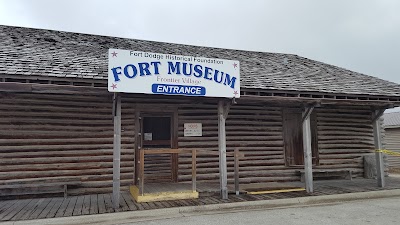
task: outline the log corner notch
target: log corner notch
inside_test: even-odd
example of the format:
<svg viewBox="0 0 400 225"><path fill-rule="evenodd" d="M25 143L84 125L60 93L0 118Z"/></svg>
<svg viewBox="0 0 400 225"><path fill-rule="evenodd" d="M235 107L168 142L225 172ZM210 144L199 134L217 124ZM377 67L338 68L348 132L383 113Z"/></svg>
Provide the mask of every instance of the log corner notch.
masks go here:
<svg viewBox="0 0 400 225"><path fill-rule="evenodd" d="M312 193L313 191L313 179L312 164L312 160L311 131L311 127L310 116L317 104L311 104L313 105L304 106L302 116L303 138L304 161L304 169L305 185L307 193Z"/></svg>
<svg viewBox="0 0 400 225"><path fill-rule="evenodd" d="M221 198L224 199L228 199L227 178L227 170L226 149L226 134L225 123L230 109L231 103L230 101L219 100L218 105L218 136L219 156L219 160L220 182L220 186Z"/></svg>
<svg viewBox="0 0 400 225"><path fill-rule="evenodd" d="M378 187L385 187L384 171L383 152L379 150L383 149L382 144L381 137L382 139L381 130L380 117L382 116L386 108L383 109L377 109L373 110L372 115L373 130L374 136L374 143L376 151L375 153L376 161L377 183Z"/></svg>
<svg viewBox="0 0 400 225"><path fill-rule="evenodd" d="M114 210L119 208L120 198L120 169L121 147L121 96L116 93L114 93L113 100L113 115L114 129L113 152L113 189L112 198L113 206Z"/></svg>

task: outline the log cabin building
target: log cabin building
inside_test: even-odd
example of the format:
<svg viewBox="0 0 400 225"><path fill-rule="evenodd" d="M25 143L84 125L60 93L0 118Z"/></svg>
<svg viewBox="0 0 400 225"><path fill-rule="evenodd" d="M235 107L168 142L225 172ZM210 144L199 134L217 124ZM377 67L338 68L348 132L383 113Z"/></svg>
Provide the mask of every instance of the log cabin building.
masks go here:
<svg viewBox="0 0 400 225"><path fill-rule="evenodd" d="M270 53L195 46L28 28L5 26L0 27L0 185L28 185L34 183L69 182L78 180L79 184L68 190L69 194L79 194L111 192L116 184L123 189L139 181L139 156L141 149L160 147L169 149L196 150L196 178L198 182L207 181L221 182L221 191L226 193L226 183L231 184L234 179L234 161L232 153L236 147L243 155L240 160L240 183L248 183L301 181L299 170L304 170L308 191L312 191L313 170L351 170L351 178L363 177L363 156L381 149L379 138L380 132L378 119L385 109L400 106L400 85L338 67L291 54ZM171 54L236 60L240 62L240 98L232 99L222 98L121 93L116 98L107 89L108 70L107 65L108 51L112 48ZM192 159L190 153L146 156L144 173L147 181L166 182L170 181L183 182L192 180ZM202 136L184 136L184 123L200 123L202 127ZM118 102L120 102L120 146L114 141ZM382 155L378 151L378 185L384 185ZM120 151L120 158L114 154L116 146ZM152 138L145 139L145 133L152 133Z"/></svg>

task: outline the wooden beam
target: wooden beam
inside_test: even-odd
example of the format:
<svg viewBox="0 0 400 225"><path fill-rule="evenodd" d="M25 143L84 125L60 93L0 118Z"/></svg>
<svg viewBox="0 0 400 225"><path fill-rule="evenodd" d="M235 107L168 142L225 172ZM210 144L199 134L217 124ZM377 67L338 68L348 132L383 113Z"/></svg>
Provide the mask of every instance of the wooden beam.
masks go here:
<svg viewBox="0 0 400 225"><path fill-rule="evenodd" d="M220 180L220 184L221 198L224 199L228 199L227 180L227 171L226 150L226 136L225 123L228 109L224 101L220 100L218 103L218 134L219 156L219 164Z"/></svg>
<svg viewBox="0 0 400 225"><path fill-rule="evenodd" d="M305 120L309 118L314 108L314 106L309 106L311 107L307 107L305 110L305 111L302 116L302 122L304 123Z"/></svg>
<svg viewBox="0 0 400 225"><path fill-rule="evenodd" d="M313 191L313 183L312 162L312 148L311 144L312 138L311 136L310 115L312 112L314 107L312 105L311 107L307 107L303 112L303 124L302 122L303 130L303 146L304 154L305 184L307 193L312 193Z"/></svg>
<svg viewBox="0 0 400 225"><path fill-rule="evenodd" d="M384 109L382 109L376 110L374 114L373 113L373 117L372 121L374 122L380 118L383 114L384 113L386 108Z"/></svg>
<svg viewBox="0 0 400 225"><path fill-rule="evenodd" d="M246 95L242 95L239 99L235 100L240 103L241 101L249 102L249 101L274 103L285 104L289 103L294 104L298 103L301 104L320 104L321 106L338 105L352 105L350 106L357 105L362 106L381 107L385 107L390 104L392 107L400 106L400 102L396 101L382 100L370 100L348 99L338 99L322 98L300 97L296 97L274 96L268 96Z"/></svg>
<svg viewBox="0 0 400 225"><path fill-rule="evenodd" d="M381 134L381 130L380 117L383 113L384 110L380 109L381 110L375 110L372 114L374 120L373 121L374 145L375 144L376 151L375 154L376 158L377 178L377 183L379 187L385 187L384 170L383 153L384 152L378 151L382 149Z"/></svg>
<svg viewBox="0 0 400 225"><path fill-rule="evenodd" d="M113 153L113 196L112 194L113 200L113 205L114 209L118 209L119 208L120 196L120 170L121 148L121 96L116 93L114 93L113 102L114 126L114 130Z"/></svg>
<svg viewBox="0 0 400 225"><path fill-rule="evenodd" d="M235 188L235 194L238 195L239 195L240 190L239 183L239 154L239 150L240 149L236 148L234 150L234 172Z"/></svg>
<svg viewBox="0 0 400 225"><path fill-rule="evenodd" d="M110 95L106 88L91 87L85 86L84 87L69 85L42 84L24 83L10 82L6 82L4 83L0 83L0 92L5 92L28 93L32 93L55 94L69 94L92 95L100 95L98 94L106 95Z"/></svg>
<svg viewBox="0 0 400 225"><path fill-rule="evenodd" d="M192 150L192 191L195 192L196 192L196 181L197 183L196 178L196 150Z"/></svg>

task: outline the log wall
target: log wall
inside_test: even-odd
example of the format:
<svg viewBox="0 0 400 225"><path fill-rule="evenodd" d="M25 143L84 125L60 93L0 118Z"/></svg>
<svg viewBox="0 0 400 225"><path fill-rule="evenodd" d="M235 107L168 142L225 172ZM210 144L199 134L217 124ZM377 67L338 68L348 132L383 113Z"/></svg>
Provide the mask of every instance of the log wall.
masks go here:
<svg viewBox="0 0 400 225"><path fill-rule="evenodd" d="M370 154L375 152L372 121L371 110L367 108L351 107L338 107L335 109L316 109L318 129L318 136L319 158L320 168L351 168L354 172L353 174L360 177L363 176L363 155Z"/></svg>
<svg viewBox="0 0 400 225"><path fill-rule="evenodd" d="M71 191L79 194L110 191L112 186L112 169L113 137L112 104L111 97L47 95L43 94L13 94L2 94L0 104L0 184L8 184L42 182L54 182L72 179L82 180L82 188ZM133 156L134 114L123 102L122 119L121 182L125 187L133 178Z"/></svg>
<svg viewBox="0 0 400 225"><path fill-rule="evenodd" d="M74 194L110 192L112 185L112 160L113 138L112 105L111 96L91 96L1 93L0 110L0 185L27 182L42 182L76 178L82 181L82 187L71 190ZM218 134L217 101L213 99L175 98L160 96L148 98L138 96L134 97L123 95L122 100L122 128L121 183L124 189L133 182L134 170L135 109L177 110L178 119L178 147L184 149L198 149L197 164L197 180L219 181L218 158ZM240 162L240 178L242 183L256 182L297 181L301 178L294 172L300 168L285 166L282 120L283 107L239 102L231 107L226 123L227 137L227 151L232 153L236 146L246 155ZM339 108L337 109L316 109L318 129L319 163L321 168L354 168L356 176L362 176L362 155L374 152L371 112L368 108ZM178 181L187 181L191 180L191 155L180 155ZM203 123L203 137L183 137L183 124L190 122ZM228 155L228 181L233 182L233 158Z"/></svg>

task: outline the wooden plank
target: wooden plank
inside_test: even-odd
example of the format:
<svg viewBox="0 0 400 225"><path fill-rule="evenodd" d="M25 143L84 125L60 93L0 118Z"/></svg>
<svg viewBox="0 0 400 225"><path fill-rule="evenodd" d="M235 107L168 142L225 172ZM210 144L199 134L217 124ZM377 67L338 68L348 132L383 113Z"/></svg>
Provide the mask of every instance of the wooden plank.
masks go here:
<svg viewBox="0 0 400 225"><path fill-rule="evenodd" d="M197 183L196 174L196 150L192 150L192 191L195 192L196 192L196 181Z"/></svg>
<svg viewBox="0 0 400 225"><path fill-rule="evenodd" d="M94 195L90 195L90 211L89 209L90 214L95 214L99 213L98 208L98 195L96 194L92 194Z"/></svg>
<svg viewBox="0 0 400 225"><path fill-rule="evenodd" d="M49 213L54 206L57 202L57 198L52 198L51 200L44 209L38 216L37 218L39 219L44 218L46 218Z"/></svg>
<svg viewBox="0 0 400 225"><path fill-rule="evenodd" d="M228 197L227 182L227 174L226 153L226 136L225 123L227 111L225 108L225 106L224 102L220 100L218 103L218 135L219 157L219 162L220 180L221 198L223 199L227 199Z"/></svg>
<svg viewBox="0 0 400 225"><path fill-rule="evenodd" d="M114 93L113 103L114 109L114 138L113 145L114 143L113 150L113 186L112 201L114 209L115 209L119 208L120 186L120 172L121 150L121 96L117 94L119 93Z"/></svg>
<svg viewBox="0 0 400 225"><path fill-rule="evenodd" d="M60 208L64 201L68 201L64 198L58 197L60 198L53 198L54 202L55 201L52 207L46 216L46 218L52 218L56 216L56 214Z"/></svg>
<svg viewBox="0 0 400 225"><path fill-rule="evenodd" d="M383 149L382 144L381 130L380 117L384 111L385 110L375 110L372 114L372 115L375 120L373 120L373 127L374 139L375 149L377 150L381 150ZM383 152L377 151L375 153L376 160L377 176L377 181L378 187L385 187L384 165L383 158Z"/></svg>
<svg viewBox="0 0 400 225"><path fill-rule="evenodd" d="M29 219L37 219L40 214L46 207L50 202L51 200L51 198L46 198L39 204L38 204L34 211L32 213L29 217Z"/></svg>
<svg viewBox="0 0 400 225"><path fill-rule="evenodd" d="M78 197L76 196L72 196L74 197L70 197L70 202L69 200L68 206L67 206L63 216L72 216L74 211L75 206L78 199Z"/></svg>
<svg viewBox="0 0 400 225"><path fill-rule="evenodd" d="M112 198L110 195L111 194L104 194L104 199L106 212L109 213L114 212L114 209L118 209L119 207L119 203L117 207L118 208L115 208L113 207Z"/></svg>
<svg viewBox="0 0 400 225"><path fill-rule="evenodd" d="M141 127L140 112L137 110L135 105L135 113L134 140L134 155L136 156L134 160L134 169L135 167L134 174L134 184L136 185L140 185L140 166L141 164L139 163L140 159L140 157L138 161L138 156L140 156L141 144L142 143L141 138Z"/></svg>
<svg viewBox="0 0 400 225"><path fill-rule="evenodd" d="M30 216L36 209L45 199L43 198L39 198L41 199L34 199L34 201L31 201L35 204L33 205L29 208L27 208L27 210L24 214L20 216L20 220L25 220L30 218Z"/></svg>
<svg viewBox="0 0 400 225"><path fill-rule="evenodd" d="M144 154L172 154L187 153L191 153L191 150L179 149L173 149L157 148L155 149L145 149L141 150L144 151Z"/></svg>
<svg viewBox="0 0 400 225"><path fill-rule="evenodd" d="M239 164L239 149L237 148L235 148L234 153L234 177L235 193L237 195L239 195Z"/></svg>
<svg viewBox="0 0 400 225"><path fill-rule="evenodd" d="M171 142L171 148L173 149L177 149L178 147L178 138L179 134L178 132L179 128L179 124L178 117L179 116L177 108L173 111L172 118L171 135L172 133ZM178 154L172 154L172 168L171 166L172 174L172 179L174 182L178 182L178 177L179 173L178 168L179 170L179 158Z"/></svg>
<svg viewBox="0 0 400 225"><path fill-rule="evenodd" d="M144 177L145 161L145 154L143 150L142 148L140 151L140 170L139 168L140 174L139 194L143 195L145 190L144 189Z"/></svg>
<svg viewBox="0 0 400 225"><path fill-rule="evenodd" d="M98 194L98 212L101 214L106 212L106 208L104 200L104 194Z"/></svg>
<svg viewBox="0 0 400 225"><path fill-rule="evenodd" d="M24 200L20 200L15 204L13 206L9 208L5 211L0 214L0 220L2 221L6 221L10 220L26 206L31 200L32 199L28 199Z"/></svg>
<svg viewBox="0 0 400 225"><path fill-rule="evenodd" d="M133 211L138 209L133 200L130 194L126 192L121 193L122 196L125 201L127 206L128 206L129 210Z"/></svg>
<svg viewBox="0 0 400 225"><path fill-rule="evenodd" d="M84 198L86 196L80 195L82 196L77 196L77 200L74 208L73 213L72 215L74 216L81 215L82 213L83 204Z"/></svg>
<svg viewBox="0 0 400 225"><path fill-rule="evenodd" d="M15 204L16 204L18 200L6 200L8 201L4 201L0 202L0 213L4 212L6 210L10 207L11 207Z"/></svg>
<svg viewBox="0 0 400 225"><path fill-rule="evenodd" d="M309 110L305 112L303 112L303 120L302 124L303 128L303 142L304 158L305 182L306 190L308 193L312 193L314 188L313 187L313 183L312 162L312 158L311 133L310 120L311 122L310 115L313 109L313 107L307 109Z"/></svg>
<svg viewBox="0 0 400 225"><path fill-rule="evenodd" d="M84 198L82 206L82 210L81 214L84 215L86 215L90 214L90 206L91 196L89 195L85 195Z"/></svg>
<svg viewBox="0 0 400 225"><path fill-rule="evenodd" d="M32 199L30 202L15 215L13 216L15 217L11 218L12 221L21 220L21 216L22 217L28 213L36 204L38 200L39 199Z"/></svg>
<svg viewBox="0 0 400 225"><path fill-rule="evenodd" d="M123 211L128 211L130 210L129 207L126 202L123 196L123 193L121 193L120 200L120 209L118 210Z"/></svg>

